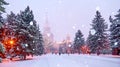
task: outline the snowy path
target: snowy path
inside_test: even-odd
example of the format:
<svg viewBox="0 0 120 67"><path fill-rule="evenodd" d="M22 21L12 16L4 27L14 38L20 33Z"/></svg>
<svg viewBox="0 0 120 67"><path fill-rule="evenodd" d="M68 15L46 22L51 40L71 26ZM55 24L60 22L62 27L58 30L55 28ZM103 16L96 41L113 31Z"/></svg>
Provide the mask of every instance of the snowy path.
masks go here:
<svg viewBox="0 0 120 67"><path fill-rule="evenodd" d="M60 55L48 54L46 55L44 55L39 57L35 57L31 60L21 61L11 61L7 62L9 61L5 62L5 61L2 63L0 63L0 67L120 67L120 58L113 58L107 57L97 56L81 55L76 54L72 55L68 55L66 54L58 56Z"/></svg>

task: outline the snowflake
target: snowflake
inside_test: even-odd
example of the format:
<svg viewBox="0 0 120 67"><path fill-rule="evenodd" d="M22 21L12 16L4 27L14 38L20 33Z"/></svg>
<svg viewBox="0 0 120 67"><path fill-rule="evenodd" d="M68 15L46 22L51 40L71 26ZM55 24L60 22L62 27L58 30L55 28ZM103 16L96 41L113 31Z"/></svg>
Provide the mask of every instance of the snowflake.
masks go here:
<svg viewBox="0 0 120 67"><path fill-rule="evenodd" d="M76 27L74 26L71 27L74 29L76 29Z"/></svg>
<svg viewBox="0 0 120 67"><path fill-rule="evenodd" d="M99 5L98 7L97 5L96 10L99 11L100 9Z"/></svg>
<svg viewBox="0 0 120 67"><path fill-rule="evenodd" d="M71 47L70 43L68 46Z"/></svg>
<svg viewBox="0 0 120 67"><path fill-rule="evenodd" d="M115 42L114 45L116 46L118 43L119 42Z"/></svg>
<svg viewBox="0 0 120 67"><path fill-rule="evenodd" d="M115 15L115 12L112 12L112 15Z"/></svg>
<svg viewBox="0 0 120 67"><path fill-rule="evenodd" d="M33 22L31 20L30 25L33 25Z"/></svg>
<svg viewBox="0 0 120 67"><path fill-rule="evenodd" d="M92 29L91 31L90 31L93 36L96 32L96 31Z"/></svg>
<svg viewBox="0 0 120 67"><path fill-rule="evenodd" d="M28 44L25 44L26 47L28 47Z"/></svg>
<svg viewBox="0 0 120 67"><path fill-rule="evenodd" d="M81 38L76 38L79 40Z"/></svg>
<svg viewBox="0 0 120 67"><path fill-rule="evenodd" d="M61 4L63 2L60 0L58 0L58 3Z"/></svg>
<svg viewBox="0 0 120 67"><path fill-rule="evenodd" d="M48 9L49 8L45 8L46 12Z"/></svg>
<svg viewBox="0 0 120 67"><path fill-rule="evenodd" d="M47 33L47 36L50 37L50 33Z"/></svg>
<svg viewBox="0 0 120 67"><path fill-rule="evenodd" d="M85 26L86 25L82 25L83 29Z"/></svg>

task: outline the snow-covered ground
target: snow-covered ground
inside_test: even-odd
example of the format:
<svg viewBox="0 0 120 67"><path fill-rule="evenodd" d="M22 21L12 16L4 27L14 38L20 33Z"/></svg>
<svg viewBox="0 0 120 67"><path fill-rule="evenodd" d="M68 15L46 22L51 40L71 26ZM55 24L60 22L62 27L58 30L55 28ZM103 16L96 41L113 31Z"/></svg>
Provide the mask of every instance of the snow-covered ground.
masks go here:
<svg viewBox="0 0 120 67"><path fill-rule="evenodd" d="M29 58L28 60L22 61L12 61L4 60L3 63L0 63L0 67L120 67L120 58L118 57L114 57L108 56L110 57L104 56L88 55L71 54L69 55L65 54L58 56L60 55L51 54L47 54L47 55L32 57L34 58Z"/></svg>

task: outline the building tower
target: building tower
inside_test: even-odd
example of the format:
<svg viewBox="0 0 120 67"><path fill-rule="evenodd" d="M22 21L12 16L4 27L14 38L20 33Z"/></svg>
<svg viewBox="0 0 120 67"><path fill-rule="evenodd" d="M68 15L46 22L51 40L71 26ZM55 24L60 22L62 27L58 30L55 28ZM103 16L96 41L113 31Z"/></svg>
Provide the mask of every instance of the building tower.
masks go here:
<svg viewBox="0 0 120 67"><path fill-rule="evenodd" d="M45 52L47 53L51 52L51 49L54 43L54 37L52 32L51 31L50 24L49 26L48 20L48 16L46 11L46 15L45 18L46 16L45 20L45 24L43 32L43 36L44 44Z"/></svg>

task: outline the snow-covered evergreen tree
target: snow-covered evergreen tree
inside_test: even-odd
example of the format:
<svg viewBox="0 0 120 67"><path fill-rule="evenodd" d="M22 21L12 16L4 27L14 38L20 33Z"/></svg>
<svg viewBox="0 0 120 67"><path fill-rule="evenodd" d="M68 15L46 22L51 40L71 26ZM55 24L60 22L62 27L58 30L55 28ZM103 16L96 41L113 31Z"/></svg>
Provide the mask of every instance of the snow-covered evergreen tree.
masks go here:
<svg viewBox="0 0 120 67"><path fill-rule="evenodd" d="M85 44L82 32L81 32L79 29L75 35L74 43L73 44L74 50L78 52L79 54L80 52L81 45L82 46Z"/></svg>
<svg viewBox="0 0 120 67"><path fill-rule="evenodd" d="M4 53L5 51L5 49L2 43L0 43L0 53Z"/></svg>
<svg viewBox="0 0 120 67"><path fill-rule="evenodd" d="M2 6L7 5L9 4L4 0L0 0L0 12L5 12L5 8Z"/></svg>
<svg viewBox="0 0 120 67"><path fill-rule="evenodd" d="M17 33L17 34L19 41L20 42L23 49L24 50L27 52L29 52L33 54L34 54L35 47L34 42L34 35L32 35L36 32L34 32L35 30L32 25L30 25L31 22L32 24L34 20L34 16L32 12L29 7L29 6L24 10L26 11L21 11L20 14L17 15L17 19L16 20L18 24L19 28L17 29L19 29Z"/></svg>
<svg viewBox="0 0 120 67"><path fill-rule="evenodd" d="M6 49L5 53L6 51L6 57L9 56L11 57L9 58L11 58L17 54L15 53L18 45L20 43L16 40L18 40L16 33L17 33L19 29L18 28L17 22L16 21L16 17L17 17L12 11L8 16L7 14L7 18L5 20L3 28L3 33L4 33L2 37L3 37L2 41ZM12 42L12 43L11 44L11 42Z"/></svg>
<svg viewBox="0 0 120 67"><path fill-rule="evenodd" d="M26 11L21 11L20 15L18 15L18 18L17 22L19 23L20 31L22 33L20 33L22 36L22 38L20 37L22 41L21 42L25 44L28 44L28 49L32 50L33 55L34 54L38 52L39 54L38 48L37 46L41 47L39 49L40 49L43 47L41 43L42 43L41 39L42 39L42 36L40 36L41 38L39 38L39 33L40 34L41 34L37 26L37 22L34 20L34 16L32 12L29 7L29 6L24 10ZM41 52L43 50L39 51Z"/></svg>
<svg viewBox="0 0 120 67"><path fill-rule="evenodd" d="M40 55L44 53L44 49L43 45L44 47L43 42L43 37L40 31L39 26L37 26L37 31L36 32L37 36L36 34L37 39L36 42L36 48L37 46L36 50L38 51L36 51L38 55Z"/></svg>
<svg viewBox="0 0 120 67"><path fill-rule="evenodd" d="M5 22L4 25L4 30L6 30L6 37L8 35L9 36L10 35L14 36L16 35L11 33L16 33L16 29L18 28L16 20L16 16L12 11L9 15L8 14ZM8 32L7 33L7 31L8 31Z"/></svg>
<svg viewBox="0 0 120 67"><path fill-rule="evenodd" d="M3 11L4 13L5 11L4 5L8 5L8 3L6 1L2 0L0 0L0 41L1 43L3 38L2 36L3 34L3 25L4 21L1 15ZM2 49L3 47L4 46L0 43L0 53L4 51L4 49ZM1 59L0 57L0 61L1 63Z"/></svg>
<svg viewBox="0 0 120 67"><path fill-rule="evenodd" d="M25 10L26 11L21 11L20 14L15 15L12 11L9 15L8 14L6 20L4 24L2 34L4 33L5 34L1 36L5 38L1 40L4 40L2 41L4 44L5 45L7 54L8 54L12 57L11 58L16 56L20 56L22 58L20 59L25 59L26 55L31 54L32 54L32 55L37 53L37 55L41 55L42 54L44 50L43 49L43 45L42 36L37 25L37 23L34 19L34 16L32 12L29 8L28 6ZM14 41L14 45L13 43L11 48L11 44L9 47L9 43L10 40ZM4 43L7 42L8 42L8 43Z"/></svg>
<svg viewBox="0 0 120 67"><path fill-rule="evenodd" d="M96 53L100 50L103 50L108 44L108 40L106 32L107 26L107 24L106 24L104 19L102 17L99 11L96 11L96 13L95 17L92 22L91 27L92 25L91 32L90 30L89 35L87 41L88 46L89 46L92 53Z"/></svg>
<svg viewBox="0 0 120 67"><path fill-rule="evenodd" d="M35 50L35 54L39 55L43 54L44 49L43 48L43 40L42 35L40 31L39 26L38 26L36 21L34 19L31 23L30 21L29 31L31 34L32 36L33 34L33 38L34 37L32 41L33 41L32 45L33 43L32 48L33 46Z"/></svg>
<svg viewBox="0 0 120 67"><path fill-rule="evenodd" d="M1 12L0 14L0 63L2 60L1 61L2 56L1 55L3 54L5 50L3 44L2 45L3 34L3 30L4 20L2 16L1 17Z"/></svg>
<svg viewBox="0 0 120 67"><path fill-rule="evenodd" d="M0 43L0 64L2 61L2 54L4 54L5 50L5 49L2 43Z"/></svg>
<svg viewBox="0 0 120 67"><path fill-rule="evenodd" d="M0 41L2 41L3 30L4 20L2 16L1 17L1 12L0 14Z"/></svg>
<svg viewBox="0 0 120 67"><path fill-rule="evenodd" d="M120 10L119 8L118 14L115 15L115 19L114 19L110 16L109 20L110 20L111 23L110 28L110 43L112 48L118 48L120 51ZM119 54L120 52L118 51L114 54Z"/></svg>

